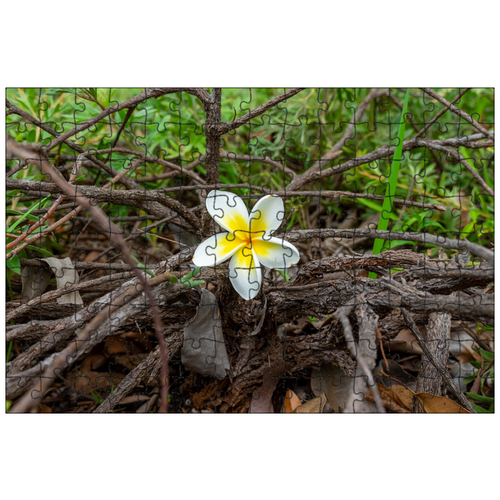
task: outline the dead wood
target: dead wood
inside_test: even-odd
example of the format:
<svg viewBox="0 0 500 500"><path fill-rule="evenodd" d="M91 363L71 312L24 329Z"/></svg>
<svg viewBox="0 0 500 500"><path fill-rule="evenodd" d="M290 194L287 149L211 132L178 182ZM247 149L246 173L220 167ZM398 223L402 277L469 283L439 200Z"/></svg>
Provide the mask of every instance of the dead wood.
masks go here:
<svg viewBox="0 0 500 500"><path fill-rule="evenodd" d="M460 403L465 408L472 413L477 413L463 393L457 388L445 366L439 363L434 354L430 350L427 345L424 338L417 327L408 311L403 307L401 311L406 321L408 326L415 337L419 345L423 351L428 361L433 365L435 369L441 376L444 382L450 391ZM442 325L445 326L446 322Z"/></svg>
<svg viewBox="0 0 500 500"><path fill-rule="evenodd" d="M451 323L451 318L450 314L444 313L431 313L425 329L425 334L424 339L428 347L430 353L434 358L437 364L446 368L448 360ZM415 392L419 393L423 392L440 396L442 395L442 389L443 381L441 375L432 362L427 357L423 357L419 373ZM424 411L418 399L414 397L413 412L420 413Z"/></svg>

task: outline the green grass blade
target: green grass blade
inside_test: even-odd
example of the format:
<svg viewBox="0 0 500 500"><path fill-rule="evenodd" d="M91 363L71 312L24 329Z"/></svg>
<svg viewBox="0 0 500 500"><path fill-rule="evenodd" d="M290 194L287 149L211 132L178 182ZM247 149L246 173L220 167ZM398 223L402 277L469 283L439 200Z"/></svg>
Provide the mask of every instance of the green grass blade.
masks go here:
<svg viewBox="0 0 500 500"><path fill-rule="evenodd" d="M399 142L396 148L391 166L391 171L382 208L382 212L378 226L378 230L387 230L390 217L383 214L391 214L393 209L392 205L392 201L395 196L397 182L398 178L402 155L405 127L405 116L407 109L409 94L409 89L407 89L400 121L398 136ZM372 254L380 254L385 240L375 239ZM376 273L370 273L370 278L376 278Z"/></svg>
<svg viewBox="0 0 500 500"><path fill-rule="evenodd" d="M40 206L47 200L52 196L50 195L37 202L25 213L15 222L7 229L7 232L12 233L22 221L28 217L30 213L36 209Z"/></svg>

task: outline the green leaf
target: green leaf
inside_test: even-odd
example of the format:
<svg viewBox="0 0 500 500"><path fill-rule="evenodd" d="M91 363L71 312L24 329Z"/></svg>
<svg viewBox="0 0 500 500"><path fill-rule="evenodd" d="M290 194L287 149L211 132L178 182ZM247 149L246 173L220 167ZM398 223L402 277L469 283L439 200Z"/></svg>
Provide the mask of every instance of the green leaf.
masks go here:
<svg viewBox="0 0 500 500"><path fill-rule="evenodd" d="M421 225L418 230L433 226L438 227L444 230L443 226L438 222L430 220L423 220Z"/></svg>
<svg viewBox="0 0 500 500"><path fill-rule="evenodd" d="M35 251L53 258L54 254L42 248L36 247L32 245L27 245L26 249L27 248L31 250Z"/></svg>
<svg viewBox="0 0 500 500"><path fill-rule="evenodd" d="M494 359L494 353L489 352L482 349L480 349L480 353L484 360L485 359L487 361L493 361Z"/></svg>
<svg viewBox="0 0 500 500"><path fill-rule="evenodd" d="M494 398L480 395L475 393L467 392L466 395L473 399L481 402L490 403L494 402Z"/></svg>
<svg viewBox="0 0 500 500"><path fill-rule="evenodd" d="M490 409L485 409L473 403L471 403L471 406L479 413L491 413L494 411Z"/></svg>
<svg viewBox="0 0 500 500"><path fill-rule="evenodd" d="M50 195L35 203L26 213L10 226L7 230L8 233L12 233L15 229L23 220L27 218L28 215L42 204L48 199L50 198Z"/></svg>
<svg viewBox="0 0 500 500"><path fill-rule="evenodd" d="M181 282L181 283L186 286L190 288L192 288L206 283L205 282L204 280L189 280L191 281Z"/></svg>
<svg viewBox="0 0 500 500"><path fill-rule="evenodd" d="M142 264L133 254L132 257L136 263L138 267L144 271L144 272L153 277L155 276L155 274L152 270L148 269L144 264Z"/></svg>
<svg viewBox="0 0 500 500"><path fill-rule="evenodd" d="M8 269L18 274L21 274L21 267L19 259L17 255L14 255L14 256L7 260L6 264Z"/></svg>
<svg viewBox="0 0 500 500"><path fill-rule="evenodd" d="M408 241L400 240L391 240L387 243L389 244L389 249L391 249L399 246L406 245L415 246L416 244L417 243Z"/></svg>
<svg viewBox="0 0 500 500"><path fill-rule="evenodd" d="M382 208L382 215L379 221L378 230L386 231L388 227L388 217L384 216L393 212L392 201L395 195L396 188L401 161L404 137L406 119L405 115L407 111L409 95L409 87L406 92L405 99L401 116L398 135L398 144L396 148L391 166L391 171ZM372 254L379 254L382 249L384 241L380 239L376 239L374 243ZM369 273L371 278L375 278L377 274L373 273Z"/></svg>
<svg viewBox="0 0 500 500"><path fill-rule="evenodd" d="M200 267L196 267L187 274L180 279L180 283L181 282L187 281L197 276L201 273L201 269Z"/></svg>
<svg viewBox="0 0 500 500"><path fill-rule="evenodd" d="M277 270L279 274L281 274L283 278L284 278L287 283L288 281L289 283L290 279L287 273L286 272L281 270Z"/></svg>
<svg viewBox="0 0 500 500"><path fill-rule="evenodd" d="M6 215L25 215L25 213L14 210L8 209L6 209ZM36 222L40 220L41 219L31 215L28 215L24 218L35 222Z"/></svg>

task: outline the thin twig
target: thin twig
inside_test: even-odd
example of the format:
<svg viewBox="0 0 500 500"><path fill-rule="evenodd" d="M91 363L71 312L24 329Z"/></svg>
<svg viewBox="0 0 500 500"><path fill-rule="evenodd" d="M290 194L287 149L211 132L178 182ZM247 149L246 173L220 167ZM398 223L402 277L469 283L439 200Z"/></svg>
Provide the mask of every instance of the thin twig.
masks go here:
<svg viewBox="0 0 500 500"><path fill-rule="evenodd" d="M366 228L368 229L324 229L294 230L275 236L278 238L283 238L290 242L303 241L315 238L347 238L345 239L363 238L412 241L425 244L429 244L448 249L452 249L461 251L467 249L473 254L483 259L492 264L494 261L494 252L485 247L470 242L466 240L456 240L427 233L413 233L390 231L381 231L374 229Z"/></svg>
<svg viewBox="0 0 500 500"><path fill-rule="evenodd" d="M466 168L478 182L485 190L489 194L494 198L494 191L487 184L479 174L469 163L462 155L453 149L448 148L439 144L437 144L432 141L418 140L417 144L420 146L424 146L445 152L466 167Z"/></svg>
<svg viewBox="0 0 500 500"><path fill-rule="evenodd" d="M438 119L450 109L450 106L454 104L461 99L462 96L470 90L472 90L470 88L466 88L460 92L459 93L448 106L447 106L442 110L428 123L416 134L415 139L423 135Z"/></svg>
<svg viewBox="0 0 500 500"><path fill-rule="evenodd" d="M76 201L85 209L91 213L95 221L105 232L109 232L111 242L117 245L121 248L124 260L134 272L142 285L148 298L154 325L157 335L160 347L162 360L162 411L167 412L168 380L167 353L168 349L163 336L163 326L159 313L157 303L145 278L142 272L138 270L124 239L118 227L113 224L101 208L91 203L89 199L81 195L76 187L69 184L67 182L50 162L47 158L43 159L41 157L38 162L31 160L34 164L38 163L41 170L50 176L54 183L60 187L67 196L75 196ZM28 151L27 155L29 158L30 154Z"/></svg>
<svg viewBox="0 0 500 500"><path fill-rule="evenodd" d="M288 99L301 92L305 88L293 88L288 90L251 111L249 113L242 117L229 122L221 123L219 129L221 134L224 134L241 126L275 106L279 103Z"/></svg>
<svg viewBox="0 0 500 500"><path fill-rule="evenodd" d="M326 153L313 164L307 171L300 175L295 176L288 185L286 189L290 191L296 190L308 182L314 173L320 170L335 159L342 154L341 148L345 146L346 139L350 138L356 125L361 119L363 115L366 111L371 101L387 94L387 90L372 89L360 104L355 112L352 120L347 127L341 139Z"/></svg>
<svg viewBox="0 0 500 500"><path fill-rule="evenodd" d="M126 273L116 273L114 274L92 280L81 282L77 284L53 290L33 299L26 303L21 305L6 315L6 322L7 322L20 316L27 312L33 307L41 306L41 304L51 301L69 293L87 289L96 286L126 279L130 279L130 275L127 276ZM120 287L120 282L115 285Z"/></svg>
<svg viewBox="0 0 500 500"><path fill-rule="evenodd" d="M474 120L465 112L461 110L431 89L429 88L422 88L423 91L444 105L453 112L458 115L464 119L485 136L494 141L494 134L490 132Z"/></svg>
<svg viewBox="0 0 500 500"><path fill-rule="evenodd" d="M43 398L43 396L52 385L56 378L58 372L65 368L68 364L78 353L79 345L84 345L89 339L93 338L92 332L98 330L102 323L109 319L111 315L136 296L146 290L143 284L135 284L128 286L119 296L113 298L113 302L108 307L104 307L79 333L76 339L72 342L62 351L58 353L32 388L25 393L13 406L10 411L13 413L25 413L30 411L36 403L37 399L32 398L33 390L37 393L39 398ZM149 279L146 286L155 286L166 281L170 278L170 274L162 274L162 275ZM142 279L138 275L138 279L145 282L147 280ZM163 394L165 385L164 383L161 389Z"/></svg>

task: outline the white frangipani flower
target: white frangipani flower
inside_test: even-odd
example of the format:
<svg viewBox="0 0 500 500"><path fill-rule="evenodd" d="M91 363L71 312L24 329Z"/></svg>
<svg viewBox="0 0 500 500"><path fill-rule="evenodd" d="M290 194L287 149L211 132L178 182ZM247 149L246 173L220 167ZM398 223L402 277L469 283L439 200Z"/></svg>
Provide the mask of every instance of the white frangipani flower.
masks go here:
<svg viewBox="0 0 500 500"><path fill-rule="evenodd" d="M284 240L270 236L273 232L279 228L284 216L284 204L281 198L269 195L262 198L256 203L249 215L243 200L238 196L229 192L214 190L208 194L206 201L207 210L214 219L226 232L217 234L209 238L200 244L194 253L193 262L197 267L215 266L231 258L229 269L229 276L232 284L236 291L246 300L254 298L260 290L262 279L261 265L274 269L283 270L298 262L300 257L299 253L295 246Z"/></svg>

